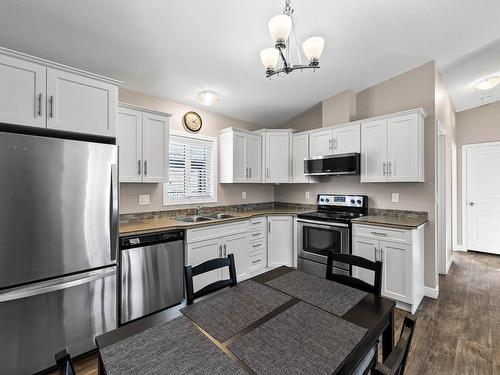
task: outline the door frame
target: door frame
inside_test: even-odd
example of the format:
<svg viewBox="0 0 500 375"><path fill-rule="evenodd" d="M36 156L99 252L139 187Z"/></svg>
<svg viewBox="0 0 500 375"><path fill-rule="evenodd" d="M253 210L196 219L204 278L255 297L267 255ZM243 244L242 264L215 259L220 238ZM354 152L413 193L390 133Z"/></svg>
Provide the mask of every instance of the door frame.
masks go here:
<svg viewBox="0 0 500 375"><path fill-rule="evenodd" d="M451 147L451 200L452 206L451 210L452 218L452 251L461 251L462 247L458 245L458 157L457 153L458 151L456 142L452 142Z"/></svg>
<svg viewBox="0 0 500 375"><path fill-rule="evenodd" d="M461 206L462 210L461 214L462 226L462 251L468 251L467 240L467 173L467 163L468 151L474 148L482 147L487 146L500 146L500 142L488 142L469 144L462 145L462 187Z"/></svg>
<svg viewBox="0 0 500 375"><path fill-rule="evenodd" d="M446 184L447 176L447 142L448 138L446 129L442 123L438 119L437 123L436 172L436 239L437 267L438 273L446 275L451 265L451 258L447 259L448 238L447 233L447 212L446 208L447 198Z"/></svg>

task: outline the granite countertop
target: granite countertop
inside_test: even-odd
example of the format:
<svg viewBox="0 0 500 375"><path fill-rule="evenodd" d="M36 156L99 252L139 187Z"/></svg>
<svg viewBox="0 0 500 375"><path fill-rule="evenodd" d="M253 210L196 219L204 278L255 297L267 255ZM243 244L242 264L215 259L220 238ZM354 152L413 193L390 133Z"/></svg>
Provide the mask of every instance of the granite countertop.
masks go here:
<svg viewBox="0 0 500 375"><path fill-rule="evenodd" d="M227 223L259 216L278 215L291 215L295 216L299 213L306 212L311 210L288 208L271 208L269 209L259 209L247 211L232 212L228 210L228 214L234 215L234 218L212 220L203 222L189 223L177 220L175 217L161 217L139 220L128 220L130 221L120 223L120 235L140 234L156 232L157 231L179 229L189 229L195 227L199 227Z"/></svg>
<svg viewBox="0 0 500 375"><path fill-rule="evenodd" d="M425 216L397 216L375 215L370 215L351 220L353 223L360 224L379 226L389 227L393 227L407 229L412 229L417 228L422 225L428 222L428 218Z"/></svg>

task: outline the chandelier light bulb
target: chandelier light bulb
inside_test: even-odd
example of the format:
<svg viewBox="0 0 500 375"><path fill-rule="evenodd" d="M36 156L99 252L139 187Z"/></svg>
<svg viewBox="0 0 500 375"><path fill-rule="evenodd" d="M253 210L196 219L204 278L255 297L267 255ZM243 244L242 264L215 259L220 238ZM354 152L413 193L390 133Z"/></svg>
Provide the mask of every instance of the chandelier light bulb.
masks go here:
<svg viewBox="0 0 500 375"><path fill-rule="evenodd" d="M214 91L206 90L198 93L197 98L198 101L202 104L207 106L211 106L219 101L219 96Z"/></svg>
<svg viewBox="0 0 500 375"><path fill-rule="evenodd" d="M291 17L283 14L275 16L269 21L268 26L271 35L276 44L284 44L288 38L292 27L292 21Z"/></svg>
<svg viewBox="0 0 500 375"><path fill-rule="evenodd" d="M279 58L279 51L275 48L266 48L261 51L260 56L262 62L267 71L273 71L275 67L278 62Z"/></svg>
<svg viewBox="0 0 500 375"><path fill-rule="evenodd" d="M323 51L324 47L324 38L319 36L311 37L304 41L303 45L303 49L304 53L308 59L312 63L317 63Z"/></svg>

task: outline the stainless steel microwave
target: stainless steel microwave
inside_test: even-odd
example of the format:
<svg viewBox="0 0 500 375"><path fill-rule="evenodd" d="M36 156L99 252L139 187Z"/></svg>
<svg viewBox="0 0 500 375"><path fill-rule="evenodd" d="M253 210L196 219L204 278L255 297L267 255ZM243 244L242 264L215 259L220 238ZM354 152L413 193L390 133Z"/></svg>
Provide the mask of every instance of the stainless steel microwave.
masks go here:
<svg viewBox="0 0 500 375"><path fill-rule="evenodd" d="M304 174L310 176L324 176L347 175L358 175L360 172L360 153L349 153L347 154L331 155L319 157L316 157L304 160Z"/></svg>

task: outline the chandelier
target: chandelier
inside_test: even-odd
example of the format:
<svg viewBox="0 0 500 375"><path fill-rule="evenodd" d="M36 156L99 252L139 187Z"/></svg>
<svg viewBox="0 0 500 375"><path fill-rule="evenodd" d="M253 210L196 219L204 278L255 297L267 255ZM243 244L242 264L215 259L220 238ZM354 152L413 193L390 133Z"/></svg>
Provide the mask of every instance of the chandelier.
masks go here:
<svg viewBox="0 0 500 375"><path fill-rule="evenodd" d="M268 27L275 44L275 48L267 48L262 50L260 54L261 61L266 69L266 76L267 78L280 73L284 73L288 74L295 70L312 69L314 70L320 68L319 63L319 57L321 56L324 46L324 39L319 36L313 36L304 41L302 45L304 53L310 63L304 66L301 62L301 58L296 39L293 15L294 10L291 5L291 0L285 0L285 7L283 13L272 18L268 23ZM291 60L291 48L290 33L293 33L294 44L298 57L298 64L293 64ZM281 64L277 64L281 58Z"/></svg>

